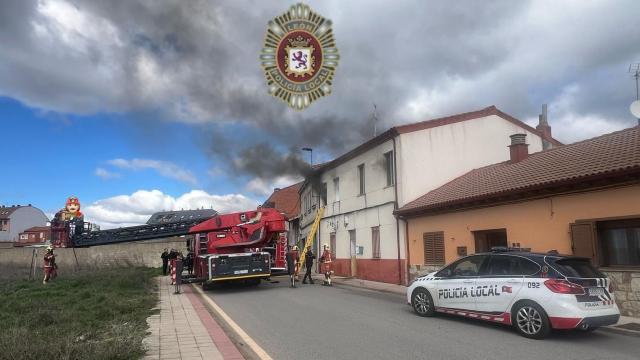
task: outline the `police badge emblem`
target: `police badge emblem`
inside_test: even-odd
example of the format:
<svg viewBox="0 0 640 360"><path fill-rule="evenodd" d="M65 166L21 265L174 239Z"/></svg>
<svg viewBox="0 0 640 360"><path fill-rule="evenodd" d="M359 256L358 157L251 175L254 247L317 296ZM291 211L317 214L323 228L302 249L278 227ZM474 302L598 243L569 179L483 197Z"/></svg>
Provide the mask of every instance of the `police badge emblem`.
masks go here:
<svg viewBox="0 0 640 360"><path fill-rule="evenodd" d="M318 99L331 93L334 74L339 61L339 57L332 31L332 22L315 13L305 4L299 3L290 7L288 11L268 22L268 28L260 58L262 67L265 74L269 93L281 99L294 109L302 110Z"/></svg>

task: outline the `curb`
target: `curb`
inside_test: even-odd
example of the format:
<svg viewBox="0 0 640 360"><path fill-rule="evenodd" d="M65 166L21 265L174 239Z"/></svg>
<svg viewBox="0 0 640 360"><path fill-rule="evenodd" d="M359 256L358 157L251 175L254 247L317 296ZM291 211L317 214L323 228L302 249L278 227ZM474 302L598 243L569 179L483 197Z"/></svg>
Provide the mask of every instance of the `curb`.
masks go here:
<svg viewBox="0 0 640 360"><path fill-rule="evenodd" d="M234 333L229 335L229 337L233 337L238 343L235 347L236 351L240 351L242 349L244 352L242 359L249 359L272 360L272 359L265 350L256 343L240 326L235 323L231 317L224 312L221 307L214 302L205 292L194 284L191 284L193 293L198 295L199 300L203 302L212 313L213 317L222 329L225 337L227 337L227 333Z"/></svg>
<svg viewBox="0 0 640 360"><path fill-rule="evenodd" d="M615 333L625 335L627 336L640 337L640 331L629 330L621 328L619 328L614 325L615 326L607 326L599 328L599 330L603 330L607 332Z"/></svg>

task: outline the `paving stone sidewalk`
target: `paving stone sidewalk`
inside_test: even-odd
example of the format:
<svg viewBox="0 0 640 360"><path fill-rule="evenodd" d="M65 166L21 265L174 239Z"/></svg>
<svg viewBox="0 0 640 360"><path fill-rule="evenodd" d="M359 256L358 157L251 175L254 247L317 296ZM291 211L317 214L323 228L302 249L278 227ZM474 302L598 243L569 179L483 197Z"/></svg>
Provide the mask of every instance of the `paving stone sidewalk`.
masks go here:
<svg viewBox="0 0 640 360"><path fill-rule="evenodd" d="M184 360L199 359L223 359L222 354L216 346L210 335L191 302L185 293L179 294L174 294L174 286L170 285L169 277L160 277L156 279L159 285L160 300L159 305L160 313L152 316L147 319L151 333L144 341L145 346L148 350L147 354L143 359L180 359ZM188 285L183 285L181 289L185 290Z"/></svg>

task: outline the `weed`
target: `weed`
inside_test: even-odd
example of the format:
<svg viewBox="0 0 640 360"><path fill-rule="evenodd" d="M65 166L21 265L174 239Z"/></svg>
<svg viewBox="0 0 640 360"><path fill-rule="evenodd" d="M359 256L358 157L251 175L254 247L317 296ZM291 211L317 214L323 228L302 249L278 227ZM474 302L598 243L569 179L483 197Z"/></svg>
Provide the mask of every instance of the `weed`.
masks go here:
<svg viewBox="0 0 640 360"><path fill-rule="evenodd" d="M144 356L143 340L147 330L146 318L156 311L157 295L152 278L158 274L158 269L136 268L102 270L98 272L82 272L59 278L45 285L37 281L12 281L0 280L0 322L3 328L0 332L0 359L136 359Z"/></svg>

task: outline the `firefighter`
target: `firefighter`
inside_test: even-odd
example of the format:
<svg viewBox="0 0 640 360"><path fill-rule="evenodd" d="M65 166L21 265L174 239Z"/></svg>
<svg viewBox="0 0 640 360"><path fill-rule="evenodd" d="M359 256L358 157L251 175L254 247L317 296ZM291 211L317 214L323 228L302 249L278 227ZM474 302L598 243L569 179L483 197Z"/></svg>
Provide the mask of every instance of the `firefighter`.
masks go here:
<svg viewBox="0 0 640 360"><path fill-rule="evenodd" d="M193 252L189 251L184 261L189 275L192 275L193 271L194 260L194 256Z"/></svg>
<svg viewBox="0 0 640 360"><path fill-rule="evenodd" d="M333 274L333 270L331 269L332 255L328 245L324 243L323 248L323 253L320 259L322 266L322 271L325 275L325 279L322 284L326 286L331 286L331 275Z"/></svg>
<svg viewBox="0 0 640 360"><path fill-rule="evenodd" d="M290 279L290 285L293 289L295 286L295 281L297 280L299 267L299 260L300 260L297 246L293 246L290 250L286 255L287 268Z"/></svg>
<svg viewBox="0 0 640 360"><path fill-rule="evenodd" d="M167 248L165 248L161 255L162 263L163 275L167 275L167 270L169 258L169 254Z"/></svg>
<svg viewBox="0 0 640 360"><path fill-rule="evenodd" d="M310 249L305 253L305 258L306 272L302 282L303 284L307 284L306 280L308 277L310 284L315 284L311 275L313 264L313 262L316 257L313 253L311 249Z"/></svg>
<svg viewBox="0 0 640 360"><path fill-rule="evenodd" d="M48 245L44 258L44 275L43 284L47 284L49 281L57 276L57 265L55 261L55 255L53 251L53 247Z"/></svg>

